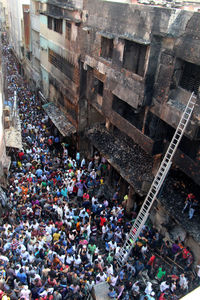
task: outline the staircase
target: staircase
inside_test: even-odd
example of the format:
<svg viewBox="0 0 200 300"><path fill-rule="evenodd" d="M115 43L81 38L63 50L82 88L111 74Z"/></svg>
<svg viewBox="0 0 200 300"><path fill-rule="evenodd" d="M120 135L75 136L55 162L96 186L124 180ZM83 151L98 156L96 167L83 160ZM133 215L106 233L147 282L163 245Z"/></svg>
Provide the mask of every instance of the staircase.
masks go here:
<svg viewBox="0 0 200 300"><path fill-rule="evenodd" d="M127 260L130 253L135 244L136 241L149 215L149 212L163 183L170 168L172 163L172 159L174 155L184 133L186 127L190 119L196 100L194 93L192 93L187 104L175 133L167 150L165 155L159 168L144 202L131 229L128 235L124 244L121 248L116 257L118 262L119 267L122 267Z"/></svg>

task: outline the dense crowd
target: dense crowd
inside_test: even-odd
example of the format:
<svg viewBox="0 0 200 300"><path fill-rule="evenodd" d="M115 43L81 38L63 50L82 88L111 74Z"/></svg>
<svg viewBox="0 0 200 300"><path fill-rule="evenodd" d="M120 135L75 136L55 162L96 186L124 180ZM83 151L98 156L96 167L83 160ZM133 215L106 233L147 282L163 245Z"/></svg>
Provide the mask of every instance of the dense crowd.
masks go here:
<svg viewBox="0 0 200 300"><path fill-rule="evenodd" d="M181 295L187 293L191 274L190 270L193 263L192 252L179 241L172 243L165 241L158 231L148 225L145 226L125 266L119 270L117 263L117 255L126 238L126 234L131 230L132 222L126 216L121 198L117 187L112 197L98 196L98 192L105 184L108 165L106 159L95 151L94 157L89 160L81 156L79 152L70 150L70 145L66 144L45 114L39 100L30 90L18 73L17 65L9 47L4 46L4 57L7 67L8 94L13 95L17 90L18 104L21 121L23 142L23 149L17 150L11 149L12 163L10 170L8 192L9 208L3 216L0 237L0 298L4 300L9 299L50 299L54 300L67 299L87 299L94 285L104 282L109 284L108 298L117 299L179 299Z"/></svg>

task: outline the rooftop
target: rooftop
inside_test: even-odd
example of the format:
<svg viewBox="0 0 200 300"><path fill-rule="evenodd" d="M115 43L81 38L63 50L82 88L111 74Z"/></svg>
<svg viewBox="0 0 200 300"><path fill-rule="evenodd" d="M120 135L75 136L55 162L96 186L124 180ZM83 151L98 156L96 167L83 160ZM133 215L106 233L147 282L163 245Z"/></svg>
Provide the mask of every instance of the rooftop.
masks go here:
<svg viewBox="0 0 200 300"><path fill-rule="evenodd" d="M95 147L106 157L108 161L120 174L130 185L132 185L139 195L143 196L145 194L142 190L142 184L144 180L151 182L153 178L152 171L153 161L152 157L144 152L138 145L133 142L132 145L129 145L125 138L120 136L117 137L112 134L103 126L96 126L86 132L86 136L91 140Z"/></svg>

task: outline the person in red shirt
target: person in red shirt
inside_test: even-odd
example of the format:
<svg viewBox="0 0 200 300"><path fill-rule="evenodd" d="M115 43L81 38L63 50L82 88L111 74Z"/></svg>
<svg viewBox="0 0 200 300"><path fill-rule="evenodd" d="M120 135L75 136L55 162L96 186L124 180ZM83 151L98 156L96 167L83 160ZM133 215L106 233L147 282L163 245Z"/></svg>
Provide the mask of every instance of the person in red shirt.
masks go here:
<svg viewBox="0 0 200 300"><path fill-rule="evenodd" d="M22 151L21 150L18 154L20 160L23 160L24 152Z"/></svg>
<svg viewBox="0 0 200 300"><path fill-rule="evenodd" d="M147 264L149 269L153 270L151 269L153 269L156 256L154 255L152 255L149 260Z"/></svg>
<svg viewBox="0 0 200 300"><path fill-rule="evenodd" d="M103 214L101 217L100 215L100 227L102 228L104 224L105 224L107 220Z"/></svg>
<svg viewBox="0 0 200 300"><path fill-rule="evenodd" d="M165 300L166 298L165 297L165 293L164 292L160 294L159 300Z"/></svg>
<svg viewBox="0 0 200 300"><path fill-rule="evenodd" d="M86 191L83 195L83 201L89 200L89 195Z"/></svg>

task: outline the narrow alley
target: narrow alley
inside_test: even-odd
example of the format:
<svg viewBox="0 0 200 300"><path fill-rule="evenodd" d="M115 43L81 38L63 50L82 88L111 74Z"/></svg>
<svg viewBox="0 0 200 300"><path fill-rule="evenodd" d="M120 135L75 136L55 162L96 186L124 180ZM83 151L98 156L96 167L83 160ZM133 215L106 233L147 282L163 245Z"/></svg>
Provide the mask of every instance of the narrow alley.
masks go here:
<svg viewBox="0 0 200 300"><path fill-rule="evenodd" d="M103 289L109 299L160 299L179 299L199 285L200 272L195 273L193 266L194 258L190 249L179 239L169 243L148 220L136 243L126 264L121 270L118 266L116 258L136 215L135 211L131 215L127 215L123 205L127 195L121 194L117 182L112 188L107 184L109 180L109 165L106 158L96 151L91 159L81 156L74 145L70 144L70 139L65 140L43 110L41 100L31 92L27 83L19 74L18 65L12 51L4 40L3 59L7 69L8 99L13 97L15 90L17 94L17 103L21 120L22 148L9 147L9 154L12 159L8 181L10 186L6 191L8 200L1 221L0 246L0 294L3 299L57 299L89 299L90 295L94 295L96 286L103 283Z"/></svg>

